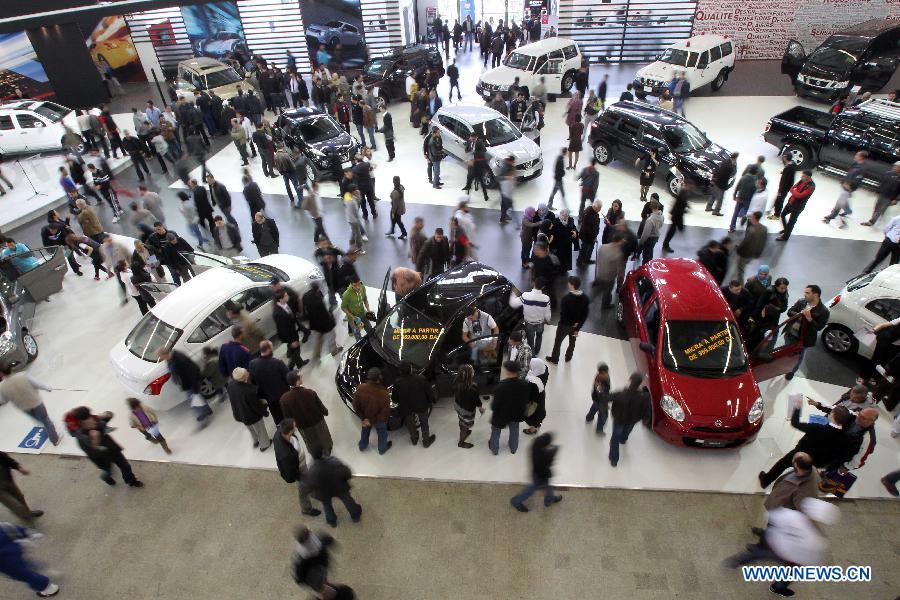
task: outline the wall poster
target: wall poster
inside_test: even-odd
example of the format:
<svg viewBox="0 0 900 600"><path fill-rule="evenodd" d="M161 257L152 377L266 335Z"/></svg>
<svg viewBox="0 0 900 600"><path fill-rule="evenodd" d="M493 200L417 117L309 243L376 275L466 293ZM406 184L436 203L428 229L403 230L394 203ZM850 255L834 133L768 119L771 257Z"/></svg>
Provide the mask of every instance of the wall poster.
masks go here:
<svg viewBox="0 0 900 600"><path fill-rule="evenodd" d="M38 60L34 49L25 32L0 34L0 100L9 100L17 98L16 89L21 92L22 97L34 99L50 99L54 98L54 92L42 65Z"/></svg>
<svg viewBox="0 0 900 600"><path fill-rule="evenodd" d="M101 74L111 75L121 82L145 81L146 79L128 27L122 14L90 19L78 23L86 37L86 42L93 61Z"/></svg>
<svg viewBox="0 0 900 600"><path fill-rule="evenodd" d="M237 5L232 2L214 2L205 4L182 6L181 10L186 30L195 56L205 56L217 59L236 59L242 64L246 63L250 57Z"/></svg>
<svg viewBox="0 0 900 600"><path fill-rule="evenodd" d="M367 58L367 50L365 41L360 0L304 0L301 4L301 8L310 58L314 66L325 64L328 68L339 71L352 70L360 70Z"/></svg>

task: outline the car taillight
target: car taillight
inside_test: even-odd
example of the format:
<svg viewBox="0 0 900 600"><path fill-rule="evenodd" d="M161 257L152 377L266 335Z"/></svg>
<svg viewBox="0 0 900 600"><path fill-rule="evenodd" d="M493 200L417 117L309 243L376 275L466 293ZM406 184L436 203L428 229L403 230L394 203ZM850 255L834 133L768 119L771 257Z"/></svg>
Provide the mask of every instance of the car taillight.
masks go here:
<svg viewBox="0 0 900 600"><path fill-rule="evenodd" d="M765 133L769 132L772 126L772 122L770 121L768 122L767 122L764 129L764 133Z"/></svg>
<svg viewBox="0 0 900 600"><path fill-rule="evenodd" d="M841 295L839 294L833 298L829 304L829 308L833 307L837 304L838 304L841 299Z"/></svg>
<svg viewBox="0 0 900 600"><path fill-rule="evenodd" d="M167 373L152 381L144 390L144 394L151 395L159 395L163 386L170 378L170 374Z"/></svg>

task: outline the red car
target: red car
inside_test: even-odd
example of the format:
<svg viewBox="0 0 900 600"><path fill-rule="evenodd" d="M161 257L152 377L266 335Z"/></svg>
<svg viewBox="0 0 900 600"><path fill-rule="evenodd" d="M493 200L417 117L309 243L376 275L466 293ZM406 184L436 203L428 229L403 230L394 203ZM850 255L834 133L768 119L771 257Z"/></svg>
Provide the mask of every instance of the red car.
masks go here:
<svg viewBox="0 0 900 600"><path fill-rule="evenodd" d="M647 376L652 404L652 429L665 440L676 445L719 448L736 447L754 439L762 424L764 403L756 383L788 372L795 365L802 346L798 329L805 321L792 319L779 326L781 345L769 349L772 331L751 354L747 352L735 318L712 275L697 261L679 258L653 260L629 273L621 290L616 311L618 321L625 326L639 369Z"/></svg>

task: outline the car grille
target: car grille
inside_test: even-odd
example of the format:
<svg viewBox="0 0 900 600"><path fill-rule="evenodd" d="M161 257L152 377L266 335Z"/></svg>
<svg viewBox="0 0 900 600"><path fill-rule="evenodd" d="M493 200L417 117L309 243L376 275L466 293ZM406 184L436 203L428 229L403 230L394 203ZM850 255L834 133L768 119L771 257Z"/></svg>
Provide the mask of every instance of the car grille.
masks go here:
<svg viewBox="0 0 900 600"><path fill-rule="evenodd" d="M801 82L811 86L826 89L838 89L838 82L831 80L817 78L801 75L797 76Z"/></svg>
<svg viewBox="0 0 900 600"><path fill-rule="evenodd" d="M742 428L738 427L706 427L701 426L697 427L692 427L691 431L701 432L706 433L736 433L742 431Z"/></svg>
<svg viewBox="0 0 900 600"><path fill-rule="evenodd" d="M746 442L746 439L741 438L737 439L717 440L710 440L706 443L698 442L694 437L683 437L682 440L685 446L697 448L732 448L740 446Z"/></svg>
<svg viewBox="0 0 900 600"><path fill-rule="evenodd" d="M497 91L503 91L503 87L499 85L486 83L481 83L482 90L490 92Z"/></svg>
<svg viewBox="0 0 900 600"><path fill-rule="evenodd" d="M532 159L534 160L527 161L516 166L516 170L527 170L537 165L540 159Z"/></svg>

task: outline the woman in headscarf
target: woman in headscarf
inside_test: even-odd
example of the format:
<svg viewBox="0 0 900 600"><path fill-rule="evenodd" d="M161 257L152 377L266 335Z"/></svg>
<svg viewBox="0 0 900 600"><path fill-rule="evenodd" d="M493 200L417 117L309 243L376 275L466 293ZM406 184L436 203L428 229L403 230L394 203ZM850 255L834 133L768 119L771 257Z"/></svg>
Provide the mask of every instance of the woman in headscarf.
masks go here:
<svg viewBox="0 0 900 600"><path fill-rule="evenodd" d="M612 239L616 224L625 218L620 199L615 199L611 204L610 208L604 218L604 228L601 237L601 244L606 244Z"/></svg>
<svg viewBox="0 0 900 600"><path fill-rule="evenodd" d="M545 396L545 388L550 375L547 367L543 360L539 358L532 358L529 363L529 370L525 379L536 386L539 392L536 409L530 414L526 414L525 422L530 426L523 431L526 434L532 435L538 433L542 423L546 417Z"/></svg>
<svg viewBox="0 0 900 600"><path fill-rule="evenodd" d="M571 217L568 209L565 208L559 211L559 217L554 220L551 232L552 236L550 244L552 252L556 255L560 262L560 266L564 271L568 271L572 269L572 260L573 250L577 251L579 247L578 232L574 221Z"/></svg>
<svg viewBox="0 0 900 600"><path fill-rule="evenodd" d="M456 410L458 415L460 434L458 448L471 449L474 445L466 441L472 431L476 415L476 410L483 414L485 410L480 397L478 386L474 379L475 375L473 366L469 364L461 365L453 383Z"/></svg>

